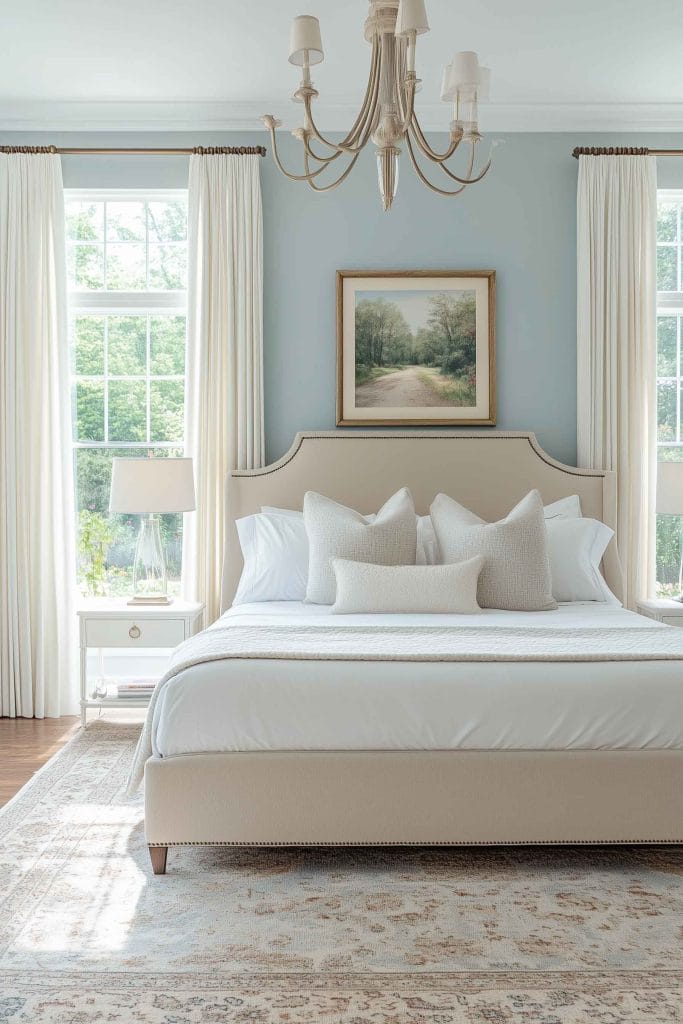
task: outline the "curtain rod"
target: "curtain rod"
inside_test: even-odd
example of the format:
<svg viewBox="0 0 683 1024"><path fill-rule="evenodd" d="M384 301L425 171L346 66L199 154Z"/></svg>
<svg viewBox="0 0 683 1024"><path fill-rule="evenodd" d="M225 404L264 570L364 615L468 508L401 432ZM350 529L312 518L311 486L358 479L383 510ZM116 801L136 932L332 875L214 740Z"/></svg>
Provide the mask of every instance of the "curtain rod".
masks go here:
<svg viewBox="0 0 683 1024"><path fill-rule="evenodd" d="M642 155L665 156L683 156L683 149L665 149L657 150L644 147L575 147L572 154L575 159L582 155L600 156L613 155Z"/></svg>
<svg viewBox="0 0 683 1024"><path fill-rule="evenodd" d="M84 147L80 148L48 146L0 146L0 153L45 153L65 155L105 154L144 155L256 155L264 157L267 149L263 146L209 147L198 146L190 148L102 148Z"/></svg>

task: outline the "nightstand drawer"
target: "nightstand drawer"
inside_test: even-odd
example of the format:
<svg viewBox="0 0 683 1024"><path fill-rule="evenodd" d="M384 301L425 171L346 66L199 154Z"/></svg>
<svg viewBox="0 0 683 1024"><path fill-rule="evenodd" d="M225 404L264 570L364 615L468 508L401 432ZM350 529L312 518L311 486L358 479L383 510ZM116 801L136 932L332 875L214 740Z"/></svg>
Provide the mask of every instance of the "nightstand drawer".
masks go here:
<svg viewBox="0 0 683 1024"><path fill-rule="evenodd" d="M185 624L183 619L166 619L158 620L132 617L128 619L87 619L85 625L86 645L96 647L138 646L143 647L175 647L185 639Z"/></svg>
<svg viewBox="0 0 683 1024"><path fill-rule="evenodd" d="M665 624L673 626L679 627L683 626L683 617L679 615L670 615L665 613L661 615L660 621Z"/></svg>

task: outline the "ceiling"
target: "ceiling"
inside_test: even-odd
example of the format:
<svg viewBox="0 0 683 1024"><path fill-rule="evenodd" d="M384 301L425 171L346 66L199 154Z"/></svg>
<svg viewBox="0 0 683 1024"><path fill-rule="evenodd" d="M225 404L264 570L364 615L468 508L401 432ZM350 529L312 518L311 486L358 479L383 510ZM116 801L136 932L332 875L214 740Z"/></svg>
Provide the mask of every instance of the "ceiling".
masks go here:
<svg viewBox="0 0 683 1024"><path fill-rule="evenodd" d="M288 100L297 83L297 72L287 61L289 21L296 13L316 13L320 18L326 57L312 77L321 94L317 104L321 128L342 129L350 123L364 90L369 54L361 29L368 5L358 0L260 0L143 0L0 0L0 129L247 129L260 127L259 114L272 111L292 126L300 120L300 109ZM425 128L445 128L451 111L438 101L441 67L455 50L474 49L493 70L491 103L481 111L482 126L489 130L683 130L683 3L679 0L563 0L481 0L476 4L426 0L432 31L418 39L418 73L424 81L417 103Z"/></svg>

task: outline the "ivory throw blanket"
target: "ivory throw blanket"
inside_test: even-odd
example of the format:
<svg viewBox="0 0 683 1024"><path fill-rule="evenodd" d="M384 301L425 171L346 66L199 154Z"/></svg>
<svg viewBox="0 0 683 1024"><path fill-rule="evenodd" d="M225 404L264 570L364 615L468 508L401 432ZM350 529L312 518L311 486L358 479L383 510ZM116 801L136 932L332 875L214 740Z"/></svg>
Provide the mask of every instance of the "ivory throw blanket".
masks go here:
<svg viewBox="0 0 683 1024"><path fill-rule="evenodd" d="M683 631L659 626L627 628L596 627L579 629L506 627L378 625L374 626L300 624L296 623L253 627L221 620L216 625L181 644L173 653L168 670L155 689L131 770L129 789L134 790L142 780L145 762L152 754L152 728L155 708L162 690L172 679L193 666L214 661L242 659L328 660L333 661L543 662L656 661L683 660Z"/></svg>

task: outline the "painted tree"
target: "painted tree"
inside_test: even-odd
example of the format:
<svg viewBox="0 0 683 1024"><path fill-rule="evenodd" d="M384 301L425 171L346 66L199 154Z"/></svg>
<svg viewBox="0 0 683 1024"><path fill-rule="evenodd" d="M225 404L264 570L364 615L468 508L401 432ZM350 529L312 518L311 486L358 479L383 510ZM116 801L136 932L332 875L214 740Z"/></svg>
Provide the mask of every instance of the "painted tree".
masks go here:
<svg viewBox="0 0 683 1024"><path fill-rule="evenodd" d="M439 353L442 372L454 376L463 376L472 372L476 364L476 304L474 294L454 295L442 292L429 297L430 312L428 320L428 327L431 332L434 351Z"/></svg>
<svg viewBox="0 0 683 1024"><path fill-rule="evenodd" d="M356 364L367 368L399 364L407 362L412 348L412 334L403 315L396 303L380 298L372 300L362 300L357 304L355 314Z"/></svg>

